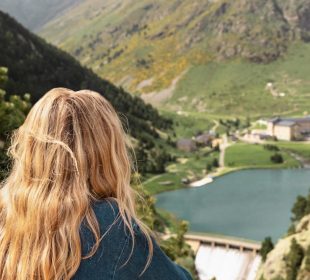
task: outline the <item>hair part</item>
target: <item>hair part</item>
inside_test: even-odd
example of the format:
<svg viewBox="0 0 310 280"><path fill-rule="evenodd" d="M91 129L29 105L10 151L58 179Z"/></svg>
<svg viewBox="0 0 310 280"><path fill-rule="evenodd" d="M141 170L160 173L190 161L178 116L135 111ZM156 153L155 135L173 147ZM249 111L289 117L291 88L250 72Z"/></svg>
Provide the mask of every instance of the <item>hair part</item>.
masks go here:
<svg viewBox="0 0 310 280"><path fill-rule="evenodd" d="M76 272L82 259L91 257L96 251L102 238L95 214L91 207L91 202L111 197L118 203L119 215L132 237L133 242L131 251L132 255L134 244L134 235L133 222L137 223L148 240L149 254L143 273L151 261L153 246L149 229L138 219L135 209L135 192L130 185L131 175L135 168L128 151L129 145L121 121L111 104L101 94L88 90L74 91L64 88L55 88L46 93L31 109L24 123L13 132L8 153L13 161L11 173L1 184L0 194L0 280L35 280L70 279ZM86 256L82 256L81 244L79 230L84 219L94 235L96 242L92 249Z"/></svg>

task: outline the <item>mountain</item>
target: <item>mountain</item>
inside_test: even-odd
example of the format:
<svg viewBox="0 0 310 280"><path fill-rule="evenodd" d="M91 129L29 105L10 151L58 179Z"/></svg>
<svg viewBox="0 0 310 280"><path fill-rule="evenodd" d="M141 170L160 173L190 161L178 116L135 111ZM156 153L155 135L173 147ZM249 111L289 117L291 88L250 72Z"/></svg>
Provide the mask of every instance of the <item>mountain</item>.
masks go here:
<svg viewBox="0 0 310 280"><path fill-rule="evenodd" d="M77 3L81 2L81 0L65 0L67 1L59 0L4 0L0 0L0 10L4 11L8 13L14 17L26 27L32 30L36 30L51 20L57 15L65 11Z"/></svg>
<svg viewBox="0 0 310 280"><path fill-rule="evenodd" d="M187 110L211 114L232 115L285 114L298 114L309 113L309 104L310 88L308 79L310 71L310 0L173 0L169 1L135 0L87 0L76 4L37 30L43 37L69 52L100 75L134 93L141 94L143 99L161 108L172 110Z"/></svg>
<svg viewBox="0 0 310 280"><path fill-rule="evenodd" d="M159 115L158 111L151 106L146 104L138 97L134 97L122 89L115 86L109 82L100 78L90 70L81 66L80 63L68 54L47 43L42 39L30 32L8 15L0 11L0 65L9 68L9 79L4 89L11 94L22 94L26 92L31 92L32 102L36 102L45 92L54 87L66 87L75 90L88 88L97 91L105 96L109 100L119 113L125 125L129 124L128 128L131 135L145 143L154 142L154 137L159 137L156 130L169 128L172 121Z"/></svg>

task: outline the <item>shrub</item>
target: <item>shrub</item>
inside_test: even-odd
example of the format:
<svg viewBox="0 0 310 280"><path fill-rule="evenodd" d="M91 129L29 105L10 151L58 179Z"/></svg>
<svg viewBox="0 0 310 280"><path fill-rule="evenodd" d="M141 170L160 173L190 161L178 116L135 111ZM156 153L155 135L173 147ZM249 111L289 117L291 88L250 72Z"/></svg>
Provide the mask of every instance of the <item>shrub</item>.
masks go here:
<svg viewBox="0 0 310 280"><path fill-rule="evenodd" d="M294 216L290 219L293 221L298 221L307 214L307 204L309 203L307 200L307 198L299 195L296 200L291 211L293 215Z"/></svg>
<svg viewBox="0 0 310 280"><path fill-rule="evenodd" d="M279 151L279 150L278 146L270 144L267 144L263 145L263 148L270 151L275 151L275 152Z"/></svg>
<svg viewBox="0 0 310 280"><path fill-rule="evenodd" d="M292 223L287 232L288 237L289 236L296 233L295 225L293 224Z"/></svg>
<svg viewBox="0 0 310 280"><path fill-rule="evenodd" d="M213 167L211 163L207 163L206 166L206 172L212 171Z"/></svg>
<svg viewBox="0 0 310 280"><path fill-rule="evenodd" d="M218 166L219 168L219 162L217 158L214 158L212 163L213 167L217 168Z"/></svg>
<svg viewBox="0 0 310 280"><path fill-rule="evenodd" d="M284 159L283 161L283 157L280 153L277 153L273 154L270 158L270 160L274 163L278 164L283 163Z"/></svg>

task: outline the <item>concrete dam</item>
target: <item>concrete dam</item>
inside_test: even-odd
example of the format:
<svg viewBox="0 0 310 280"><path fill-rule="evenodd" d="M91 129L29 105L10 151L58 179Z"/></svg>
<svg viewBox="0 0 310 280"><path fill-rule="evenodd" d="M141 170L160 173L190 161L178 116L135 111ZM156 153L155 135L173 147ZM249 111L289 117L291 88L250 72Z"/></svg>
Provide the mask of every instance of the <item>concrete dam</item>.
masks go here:
<svg viewBox="0 0 310 280"><path fill-rule="evenodd" d="M222 237L200 233L190 233L185 236L186 242L192 247L196 254L195 264L200 280L210 280L215 278L217 280L255 280L256 274L261 261L261 257L258 253L260 249L260 244L256 242L237 239L230 237Z"/></svg>

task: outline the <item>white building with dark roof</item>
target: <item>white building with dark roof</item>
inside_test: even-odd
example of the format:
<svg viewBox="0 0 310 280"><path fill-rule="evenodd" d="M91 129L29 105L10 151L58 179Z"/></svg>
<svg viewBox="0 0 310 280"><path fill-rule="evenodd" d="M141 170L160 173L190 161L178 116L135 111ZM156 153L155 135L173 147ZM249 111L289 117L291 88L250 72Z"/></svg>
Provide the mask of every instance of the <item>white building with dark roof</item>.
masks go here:
<svg viewBox="0 0 310 280"><path fill-rule="evenodd" d="M298 118L287 118L277 117L269 120L267 124L267 130L269 135L275 137L279 140L285 140L289 141L296 140L305 140L305 139L310 137L310 116L306 116L308 117Z"/></svg>

